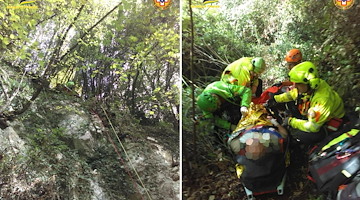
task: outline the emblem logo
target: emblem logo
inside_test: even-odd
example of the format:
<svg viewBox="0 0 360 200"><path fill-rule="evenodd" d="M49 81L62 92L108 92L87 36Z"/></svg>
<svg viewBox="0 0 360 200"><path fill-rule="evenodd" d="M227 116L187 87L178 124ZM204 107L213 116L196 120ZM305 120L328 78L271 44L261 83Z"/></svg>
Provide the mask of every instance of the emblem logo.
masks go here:
<svg viewBox="0 0 360 200"><path fill-rule="evenodd" d="M203 3L204 4L214 3L220 1L218 0L204 0Z"/></svg>
<svg viewBox="0 0 360 200"><path fill-rule="evenodd" d="M221 6L219 5L218 4L219 0L203 0L203 3L201 4L195 5L191 5L192 8L218 8Z"/></svg>
<svg viewBox="0 0 360 200"><path fill-rule="evenodd" d="M5 8L12 9L37 9L39 8L35 5L37 4L32 4L36 2L36 0L18 0L19 4L14 5L10 5Z"/></svg>
<svg viewBox="0 0 360 200"><path fill-rule="evenodd" d="M163 10L169 7L171 2L171 0L153 0L156 7L157 7Z"/></svg>
<svg viewBox="0 0 360 200"><path fill-rule="evenodd" d="M354 5L355 1L356 0L333 0L334 3L336 7L338 7L340 9L345 10L350 8Z"/></svg>
<svg viewBox="0 0 360 200"><path fill-rule="evenodd" d="M34 0L20 0L20 5L29 4L29 3L33 3L36 1Z"/></svg>

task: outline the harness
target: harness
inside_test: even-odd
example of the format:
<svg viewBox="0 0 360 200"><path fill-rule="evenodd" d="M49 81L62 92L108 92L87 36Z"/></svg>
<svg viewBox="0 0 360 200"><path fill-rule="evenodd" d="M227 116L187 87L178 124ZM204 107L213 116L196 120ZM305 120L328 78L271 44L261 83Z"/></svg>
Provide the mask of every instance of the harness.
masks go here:
<svg viewBox="0 0 360 200"><path fill-rule="evenodd" d="M299 108L298 109L301 115L306 116L308 113L308 109L309 111L311 101L314 95L314 92L308 99L308 96L305 96L301 94L300 93L295 101L295 105Z"/></svg>

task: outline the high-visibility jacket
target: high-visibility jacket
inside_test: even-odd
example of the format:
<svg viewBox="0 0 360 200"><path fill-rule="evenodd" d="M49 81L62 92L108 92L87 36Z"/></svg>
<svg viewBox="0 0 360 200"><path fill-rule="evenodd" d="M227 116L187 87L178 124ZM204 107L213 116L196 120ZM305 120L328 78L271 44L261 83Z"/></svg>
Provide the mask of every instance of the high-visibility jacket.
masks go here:
<svg viewBox="0 0 360 200"><path fill-rule="evenodd" d="M217 81L208 85L203 92L207 92L215 94L219 96L226 101L231 103L235 105L249 107L251 102L251 92L249 88L242 86L235 85L229 84L221 81ZM214 113L206 111L203 111L204 117L206 119L214 119L215 121L215 125L221 128L228 129L232 128L231 127L231 123L226 120L222 119L220 116L214 115Z"/></svg>
<svg viewBox="0 0 360 200"><path fill-rule="evenodd" d="M253 59L253 57L244 57L237 60L230 64L225 68L223 72L220 80L231 84L244 86L249 87L252 89L252 93L255 93L257 87L259 83L257 78L255 79L251 76L250 71L254 70L253 69L253 66L251 62Z"/></svg>
<svg viewBox="0 0 360 200"><path fill-rule="evenodd" d="M308 119L304 120L295 118L290 118L289 125L296 129L307 132L318 132L323 124L334 118L342 118L345 114L344 106L343 101L339 95L323 80L320 80L319 86L315 90L311 95L305 95L301 98L302 100L298 106L300 113ZM277 102L287 102L297 100L299 96L298 91L296 87L288 92L279 95L275 95L274 98Z"/></svg>

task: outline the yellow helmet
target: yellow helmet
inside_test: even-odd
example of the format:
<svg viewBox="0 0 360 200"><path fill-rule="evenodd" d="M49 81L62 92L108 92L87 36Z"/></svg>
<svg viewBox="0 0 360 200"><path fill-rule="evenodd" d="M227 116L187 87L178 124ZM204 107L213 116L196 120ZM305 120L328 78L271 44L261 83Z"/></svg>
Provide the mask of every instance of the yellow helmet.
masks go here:
<svg viewBox="0 0 360 200"><path fill-rule="evenodd" d="M258 74L261 74L264 70L265 72L266 65L264 59L261 57L256 57L252 59L251 62L253 67L253 71Z"/></svg>
<svg viewBox="0 0 360 200"><path fill-rule="evenodd" d="M318 87L320 80L316 66L311 62L307 61L299 64L292 68L289 73L291 83L292 82L297 83L302 83L307 84L311 87L309 88L315 89Z"/></svg>

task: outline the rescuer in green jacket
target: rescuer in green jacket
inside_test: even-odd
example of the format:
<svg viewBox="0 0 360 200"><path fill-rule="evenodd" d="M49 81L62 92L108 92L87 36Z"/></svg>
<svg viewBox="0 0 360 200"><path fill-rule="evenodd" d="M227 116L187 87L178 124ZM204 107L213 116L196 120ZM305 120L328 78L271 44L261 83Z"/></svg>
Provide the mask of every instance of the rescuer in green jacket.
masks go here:
<svg viewBox="0 0 360 200"><path fill-rule="evenodd" d="M232 84L237 85L249 87L251 89L253 96L260 96L262 87L261 80L257 77L265 70L266 66L264 59L260 57L244 57L235 61L227 66L224 70L221 77L221 81Z"/></svg>
<svg viewBox="0 0 360 200"><path fill-rule="evenodd" d="M241 113L244 117L247 113L251 102L251 92L249 88L242 86L235 85L229 84L221 81L217 81L208 85L201 94L197 97L197 104L199 108L203 111L203 119L210 120L208 119L214 120L216 126L225 129L233 131L236 127L236 125L241 118L231 120L232 123L227 120L221 118L222 113L227 110L234 112L234 107L239 108L235 110L237 113ZM229 116L234 118L235 114L231 116Z"/></svg>
<svg viewBox="0 0 360 200"><path fill-rule="evenodd" d="M271 105L282 102L296 101L297 107L304 119L300 119L292 117L288 117L283 122L293 128L295 130L289 130L292 136L304 143L311 144L321 141L325 136L325 131L322 127L327 124L331 120L337 120L343 118L345 114L343 101L337 93L323 80L319 78L317 69L313 63L306 61L295 66L289 73L290 81L295 83L295 89L289 91L289 92L274 96L273 98L269 99L268 104ZM338 127L331 127L336 129Z"/></svg>

